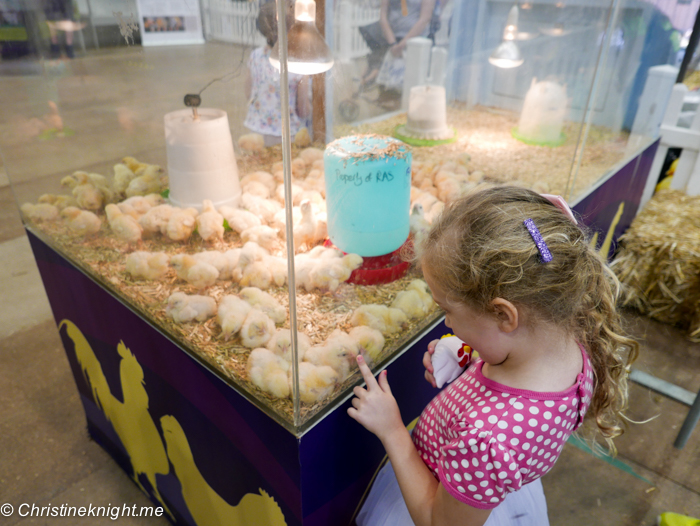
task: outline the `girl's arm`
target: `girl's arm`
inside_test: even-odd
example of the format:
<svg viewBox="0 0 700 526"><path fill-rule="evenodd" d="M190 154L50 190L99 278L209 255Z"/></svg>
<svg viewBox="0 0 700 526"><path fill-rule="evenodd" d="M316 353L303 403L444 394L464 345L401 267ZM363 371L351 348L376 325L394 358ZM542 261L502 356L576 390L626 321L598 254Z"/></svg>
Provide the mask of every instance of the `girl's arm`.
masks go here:
<svg viewBox="0 0 700 526"><path fill-rule="evenodd" d="M383 35L388 45L392 46L397 43L396 38L390 25L388 20L389 0L381 0L380 9L380 24Z"/></svg>
<svg viewBox="0 0 700 526"><path fill-rule="evenodd" d="M246 99L249 101L251 97L252 89L252 77L250 71L250 69L247 69L246 72L245 84L244 85Z"/></svg>
<svg viewBox="0 0 700 526"><path fill-rule="evenodd" d="M296 112L300 119L306 120L310 113L310 107L311 105L309 93L310 80L310 76L304 74L297 87Z"/></svg>
<svg viewBox="0 0 700 526"><path fill-rule="evenodd" d="M482 526L490 514L490 510L481 510L467 505L450 496L441 484L435 478L416 450L410 435L403 424L398 406L392 394L388 383L386 370L381 373L378 382L373 376L369 368L359 354L357 361L368 388L354 387L356 397L352 401L352 406L347 413L380 439L391 461L403 496L410 514L416 526L461 525Z"/></svg>
<svg viewBox="0 0 700 526"><path fill-rule="evenodd" d="M396 56L400 56L403 52L409 39L422 34L425 28L430 22L432 18L435 6L435 0L422 0L419 19L403 38L396 45L391 48L392 53Z"/></svg>

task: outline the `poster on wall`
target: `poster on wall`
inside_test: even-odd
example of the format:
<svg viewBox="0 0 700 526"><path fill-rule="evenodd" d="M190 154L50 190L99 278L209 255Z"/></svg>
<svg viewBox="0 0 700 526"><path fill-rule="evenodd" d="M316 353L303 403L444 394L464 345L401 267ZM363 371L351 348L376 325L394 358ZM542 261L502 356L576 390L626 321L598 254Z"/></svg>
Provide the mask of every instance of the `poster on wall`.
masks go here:
<svg viewBox="0 0 700 526"><path fill-rule="evenodd" d="M143 46L173 45L200 44L204 43L201 15L199 0L137 0L140 30Z"/></svg>

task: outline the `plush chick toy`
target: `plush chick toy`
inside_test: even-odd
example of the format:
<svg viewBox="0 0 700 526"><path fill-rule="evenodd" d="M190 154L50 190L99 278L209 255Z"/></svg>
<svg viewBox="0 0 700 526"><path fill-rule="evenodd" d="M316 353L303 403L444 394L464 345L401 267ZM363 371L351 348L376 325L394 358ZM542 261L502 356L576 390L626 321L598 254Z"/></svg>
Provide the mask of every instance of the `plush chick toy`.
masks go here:
<svg viewBox="0 0 700 526"><path fill-rule="evenodd" d="M433 374L438 388L442 388L445 384L451 382L459 376L471 361L473 350L456 336L448 334L440 339L436 345L432 359L432 363L434 371Z"/></svg>

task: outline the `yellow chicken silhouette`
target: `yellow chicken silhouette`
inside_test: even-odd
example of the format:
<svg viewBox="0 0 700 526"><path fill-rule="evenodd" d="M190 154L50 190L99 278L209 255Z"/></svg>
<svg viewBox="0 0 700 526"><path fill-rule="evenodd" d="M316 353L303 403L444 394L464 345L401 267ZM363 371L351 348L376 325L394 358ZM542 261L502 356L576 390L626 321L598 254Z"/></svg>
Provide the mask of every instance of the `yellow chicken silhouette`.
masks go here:
<svg viewBox="0 0 700 526"><path fill-rule="evenodd" d="M279 506L271 496L260 488L260 494L250 493L245 495L237 505L232 506L210 487L196 466L187 438L178 421L173 416L167 415L160 419L168 455L181 485L183 498L193 518L198 526L239 526L256 524L270 526L286 526L284 516Z"/></svg>
<svg viewBox="0 0 700 526"><path fill-rule="evenodd" d="M153 492L167 513L172 517L157 488L156 474L169 474L170 469L167 455L157 428L148 411L148 395L145 389L143 370L131 351L121 342L117 345L117 350L122 359L120 363L120 376L122 385L123 403L113 396L104 374L100 363L83 334L72 321L65 319L60 322L59 329L65 326L68 337L73 341L76 355L84 375L92 390L95 401L112 424L129 456L133 467L133 479L144 492L148 494L139 481L138 476L143 473L148 479Z"/></svg>

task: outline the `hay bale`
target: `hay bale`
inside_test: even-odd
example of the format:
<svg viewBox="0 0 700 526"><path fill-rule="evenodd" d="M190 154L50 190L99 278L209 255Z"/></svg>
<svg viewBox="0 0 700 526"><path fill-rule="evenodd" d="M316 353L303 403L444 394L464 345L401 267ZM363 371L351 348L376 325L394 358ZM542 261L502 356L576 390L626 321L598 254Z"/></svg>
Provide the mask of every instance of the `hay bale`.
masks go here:
<svg viewBox="0 0 700 526"><path fill-rule="evenodd" d="M655 195L635 219L629 229L620 239L620 251L612 266L623 285L625 293L623 303L658 321L675 325L686 331L691 340L700 342L700 197L690 197L679 191L671 190L661 190Z"/></svg>

